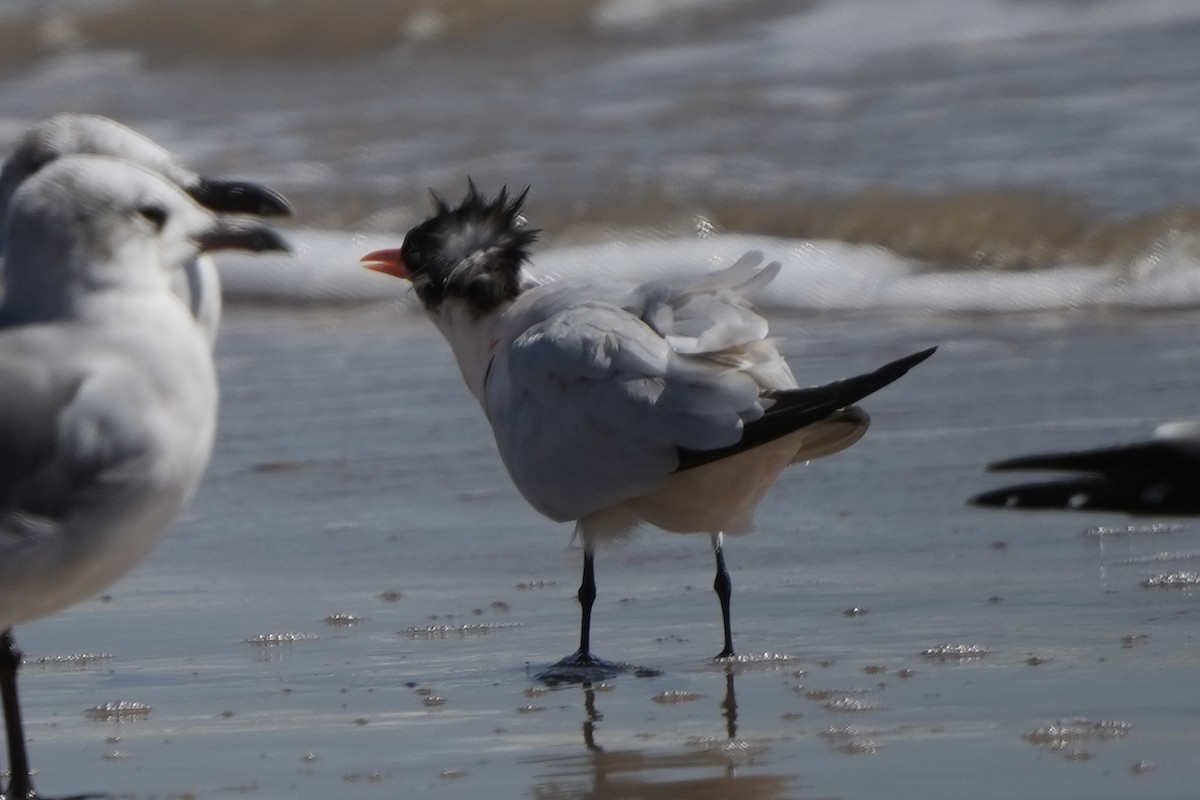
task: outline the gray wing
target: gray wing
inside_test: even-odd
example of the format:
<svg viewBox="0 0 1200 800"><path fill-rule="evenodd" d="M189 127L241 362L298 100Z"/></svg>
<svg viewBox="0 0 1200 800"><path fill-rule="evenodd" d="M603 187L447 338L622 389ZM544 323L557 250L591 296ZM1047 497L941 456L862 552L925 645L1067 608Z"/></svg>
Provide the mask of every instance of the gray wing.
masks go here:
<svg viewBox="0 0 1200 800"><path fill-rule="evenodd" d="M708 450L734 445L741 438L745 422L762 417L765 375L792 387L791 373L766 335L766 325L739 293L754 278L771 279L775 270L755 270L753 261L743 262L695 281L649 286L623 304L584 300L554 310L497 350L485 391L485 404L504 463L523 495L541 512L556 520L571 520L657 488L679 466L679 449Z"/></svg>
<svg viewBox="0 0 1200 800"><path fill-rule="evenodd" d="M10 330L0 341L0 446L0 545L11 546L14 538L55 527L93 499L96 493L122 484L126 469L147 452L146 421L135 415L137 382L126 379L120 366L99 360L93 369L83 369L77 352L64 358L65 350L58 349L59 360L48 359L40 346L46 339Z"/></svg>

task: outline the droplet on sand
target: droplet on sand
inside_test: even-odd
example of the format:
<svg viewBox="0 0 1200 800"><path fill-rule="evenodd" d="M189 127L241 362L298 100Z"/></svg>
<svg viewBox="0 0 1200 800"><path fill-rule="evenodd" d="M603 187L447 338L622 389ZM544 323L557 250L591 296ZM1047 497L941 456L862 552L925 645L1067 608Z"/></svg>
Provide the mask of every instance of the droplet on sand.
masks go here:
<svg viewBox="0 0 1200 800"><path fill-rule="evenodd" d="M879 732L854 725L840 727L830 728L817 734L826 741L837 751L849 755L873 755L879 750L875 737Z"/></svg>
<svg viewBox="0 0 1200 800"><path fill-rule="evenodd" d="M1200 586L1200 573L1192 571L1178 571L1180 572L1163 573L1141 581L1141 585L1147 588L1190 589Z"/></svg>
<svg viewBox="0 0 1200 800"><path fill-rule="evenodd" d="M243 640L247 643L260 646L270 646L288 644L292 644L298 642L317 640L319 637L313 634L298 632L291 633L269 634L262 634Z"/></svg>
<svg viewBox="0 0 1200 800"><path fill-rule="evenodd" d="M660 693L652 697L653 702L664 705L671 705L697 701L705 696L694 692L674 690L668 690Z"/></svg>
<svg viewBox="0 0 1200 800"><path fill-rule="evenodd" d="M96 662L109 660L113 658L112 654L102 653L92 653L90 654L75 654L41 657L24 663L47 668L51 667L84 668L92 665Z"/></svg>
<svg viewBox="0 0 1200 800"><path fill-rule="evenodd" d="M981 646L964 644L944 644L931 647L921 651L920 656L933 661L966 661L980 659L989 654L990 650Z"/></svg>
<svg viewBox="0 0 1200 800"><path fill-rule="evenodd" d="M117 722L146 719L151 711L151 707L143 703L128 701L115 701L86 709L84 713L86 717L93 720Z"/></svg>
<svg viewBox="0 0 1200 800"><path fill-rule="evenodd" d="M433 625L405 628L398 633L413 639L443 639L454 636L460 637L489 634L495 631L522 627L523 623L481 623L457 625Z"/></svg>
<svg viewBox="0 0 1200 800"><path fill-rule="evenodd" d="M811 690L805 693L806 699L816 702L823 702L838 697L852 696L866 694L868 690L860 688L853 688L849 689L829 690Z"/></svg>
<svg viewBox="0 0 1200 800"><path fill-rule="evenodd" d="M831 699L822 706L827 710L838 713L857 713L868 712L882 709L883 705L861 697L849 696L844 696Z"/></svg>
<svg viewBox="0 0 1200 800"><path fill-rule="evenodd" d="M1023 737L1033 745L1053 747L1080 741L1102 741L1122 738L1131 732L1132 724L1116 720L1091 721L1085 718L1071 718L1039 726Z"/></svg>
<svg viewBox="0 0 1200 800"><path fill-rule="evenodd" d="M530 591L551 588L557 586L557 581L552 581L539 580L535 581L527 582L517 584L516 589L523 591Z"/></svg>
<svg viewBox="0 0 1200 800"><path fill-rule="evenodd" d="M1089 538L1106 538L1125 536L1150 535L1173 533L1185 530L1185 526L1177 524L1156 523L1154 524L1119 526L1115 527L1101 526L1093 527L1085 530L1084 535Z"/></svg>
<svg viewBox="0 0 1200 800"><path fill-rule="evenodd" d="M797 657L789 654L766 652L760 653L742 654L714 659L713 664L718 665L730 665L749 666L760 665L775 666L792 663L801 660Z"/></svg>

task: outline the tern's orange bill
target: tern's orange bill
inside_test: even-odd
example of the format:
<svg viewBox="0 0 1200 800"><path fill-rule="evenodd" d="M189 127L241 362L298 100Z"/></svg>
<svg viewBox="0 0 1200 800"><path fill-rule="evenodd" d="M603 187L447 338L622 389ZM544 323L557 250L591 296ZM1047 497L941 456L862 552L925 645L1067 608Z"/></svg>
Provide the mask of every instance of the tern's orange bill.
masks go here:
<svg viewBox="0 0 1200 800"><path fill-rule="evenodd" d="M362 257L360 261L365 268L410 281L410 274L404 262L399 248L392 249L383 249L374 251Z"/></svg>

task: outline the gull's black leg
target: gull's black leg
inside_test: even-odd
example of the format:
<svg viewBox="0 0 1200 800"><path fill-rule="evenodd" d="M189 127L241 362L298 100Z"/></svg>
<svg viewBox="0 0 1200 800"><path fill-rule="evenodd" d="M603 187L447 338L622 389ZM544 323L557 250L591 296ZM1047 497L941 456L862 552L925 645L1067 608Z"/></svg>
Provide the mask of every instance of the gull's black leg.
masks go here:
<svg viewBox="0 0 1200 800"><path fill-rule="evenodd" d="M717 533L712 535L711 540L716 559L716 574L713 585L720 601L724 633L724 648L715 658L725 658L734 656L730 615L730 605L732 585L730 576L726 567L723 552L723 534Z"/></svg>
<svg viewBox="0 0 1200 800"><path fill-rule="evenodd" d="M7 741L10 781L6 791L0 795L5 800L34 800L37 796L32 785L17 690L17 675L22 659L22 653L16 648L11 629L6 629L0 636L0 695L2 699Z"/></svg>
<svg viewBox="0 0 1200 800"><path fill-rule="evenodd" d="M39 800L39 796L33 787L25 743L24 732L17 691L17 676L22 660L22 653L16 648L11 628L0 632L0 697L2 701L8 750L10 780L7 788L0 793L0 800ZM97 794L73 795L63 800L89 800L106 796Z"/></svg>

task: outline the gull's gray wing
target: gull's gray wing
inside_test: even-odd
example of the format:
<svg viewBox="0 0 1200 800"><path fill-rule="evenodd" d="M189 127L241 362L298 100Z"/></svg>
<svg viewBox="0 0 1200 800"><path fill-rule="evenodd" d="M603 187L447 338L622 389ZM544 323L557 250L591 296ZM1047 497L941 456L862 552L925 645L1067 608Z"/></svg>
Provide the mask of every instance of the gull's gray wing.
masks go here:
<svg viewBox="0 0 1200 800"><path fill-rule="evenodd" d="M65 522L76 509L95 501L97 493L121 489L126 470L145 455L148 445L148 426L153 422L135 413L142 384L124 368L122 359L90 353L91 363L83 366L89 353L69 350L65 341L46 349L58 340L54 331L33 328L8 330L0 338L0 447L0 553L23 534ZM47 358L47 352L55 353L57 358Z"/></svg>

